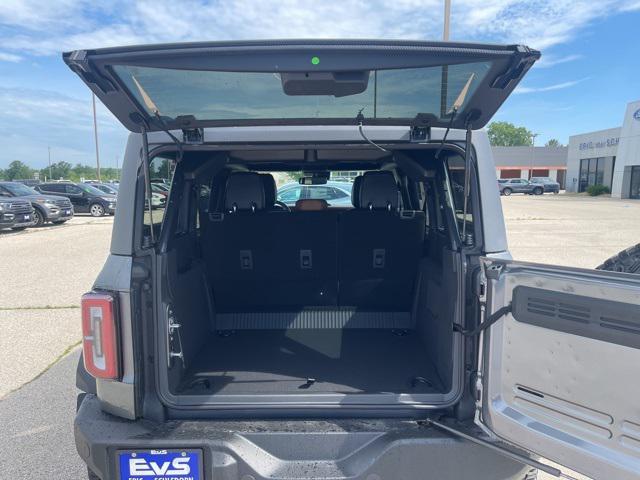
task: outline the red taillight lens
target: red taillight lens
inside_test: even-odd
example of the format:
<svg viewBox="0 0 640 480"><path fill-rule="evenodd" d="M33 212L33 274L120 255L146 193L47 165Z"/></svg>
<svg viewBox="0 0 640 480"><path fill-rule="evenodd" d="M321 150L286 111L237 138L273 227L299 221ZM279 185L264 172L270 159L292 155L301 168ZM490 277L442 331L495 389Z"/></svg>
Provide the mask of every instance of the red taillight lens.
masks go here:
<svg viewBox="0 0 640 480"><path fill-rule="evenodd" d="M83 354L85 367L88 373L97 378L110 379L118 379L120 374L118 336L116 320L116 302L114 296L104 293L91 292L83 295L81 300L83 345Z"/></svg>

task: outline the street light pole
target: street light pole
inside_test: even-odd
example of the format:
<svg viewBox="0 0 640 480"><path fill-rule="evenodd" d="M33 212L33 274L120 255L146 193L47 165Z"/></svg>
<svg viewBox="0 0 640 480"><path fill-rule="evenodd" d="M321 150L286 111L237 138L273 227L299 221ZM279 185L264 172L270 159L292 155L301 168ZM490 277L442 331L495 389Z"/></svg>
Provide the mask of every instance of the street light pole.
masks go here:
<svg viewBox="0 0 640 480"><path fill-rule="evenodd" d="M97 124L96 115L96 111L95 94L92 93L93 118L94 128L94 135L95 143L96 157L97 175L97 179L99 183L101 181L100 168L99 152L98 137Z"/></svg>
<svg viewBox="0 0 640 480"><path fill-rule="evenodd" d="M529 172L529 181L532 177L534 164L535 150L535 138L540 134L536 133L532 133L531 136L532 143L531 148L532 148L531 153L531 160Z"/></svg>
<svg viewBox="0 0 640 480"><path fill-rule="evenodd" d="M449 41L450 23L451 0L444 0L444 20L443 37L443 41Z"/></svg>
<svg viewBox="0 0 640 480"><path fill-rule="evenodd" d="M447 114L448 79L448 65L443 65L441 72L441 90L440 113L440 117L444 119ZM443 32L443 41L449 41L450 25L450 20L451 0L444 0L444 9Z"/></svg>

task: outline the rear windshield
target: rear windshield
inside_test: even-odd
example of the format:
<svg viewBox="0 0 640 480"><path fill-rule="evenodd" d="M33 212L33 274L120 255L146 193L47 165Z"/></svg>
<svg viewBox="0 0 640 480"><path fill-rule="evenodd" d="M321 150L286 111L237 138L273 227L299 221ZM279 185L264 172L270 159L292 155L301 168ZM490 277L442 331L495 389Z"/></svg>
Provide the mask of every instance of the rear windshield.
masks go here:
<svg viewBox="0 0 640 480"><path fill-rule="evenodd" d="M234 120L291 119L313 118L322 119L355 119L361 110L366 118L388 118L413 119L419 114L431 114L440 119L448 117L454 102L460 98L458 108L463 109L492 66L490 61L455 65L404 69L370 71L366 90L360 93L339 97L324 95L287 95L284 91L280 75L276 73L205 71L183 70L117 65L113 67L131 93L151 116L156 108L162 116L175 118L184 115L194 115L197 120Z"/></svg>

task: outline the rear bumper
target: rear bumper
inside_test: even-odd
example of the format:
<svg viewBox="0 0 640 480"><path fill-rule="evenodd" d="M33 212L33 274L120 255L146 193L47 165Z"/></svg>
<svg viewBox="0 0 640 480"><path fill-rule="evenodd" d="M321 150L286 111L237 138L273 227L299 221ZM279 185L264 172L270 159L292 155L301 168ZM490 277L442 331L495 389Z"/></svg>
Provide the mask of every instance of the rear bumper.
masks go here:
<svg viewBox="0 0 640 480"><path fill-rule="evenodd" d="M116 465L118 450L144 449L202 449L204 479L299 479L345 478L354 479L423 479L456 480L464 478L485 479L522 479L529 468L475 444L454 438L411 421L393 420L259 421L171 421L161 424L121 419L102 412L97 397L88 393L80 407L75 422L75 440L78 453L91 469L104 480L117 480Z"/></svg>

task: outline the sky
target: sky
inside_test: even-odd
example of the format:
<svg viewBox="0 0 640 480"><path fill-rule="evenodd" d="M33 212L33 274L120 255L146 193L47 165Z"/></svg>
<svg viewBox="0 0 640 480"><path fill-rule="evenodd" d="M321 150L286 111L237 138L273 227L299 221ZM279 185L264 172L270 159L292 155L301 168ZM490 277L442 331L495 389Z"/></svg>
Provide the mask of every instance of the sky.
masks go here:
<svg viewBox="0 0 640 480"><path fill-rule="evenodd" d="M92 0L1 0L0 5L0 127L4 140L0 153L0 169L18 159L35 168L47 166L50 146L52 162L95 163L91 99L89 89L62 62L61 51L148 43L278 38L359 38L440 40L443 26L443 0L364 0L284 1L259 0L216 1L186 0L180 2L159 0L96 2ZM553 137L567 144L569 135L620 126L627 102L640 99L640 68L637 31L640 18L640 0L452 0L450 40L524 44L542 51L542 57L493 119L508 121L537 132L536 145L541 145ZM122 160L127 132L101 104L97 105L100 158L102 166L117 166Z"/></svg>

